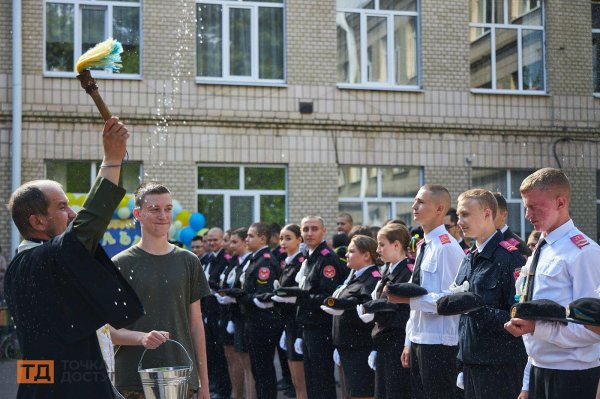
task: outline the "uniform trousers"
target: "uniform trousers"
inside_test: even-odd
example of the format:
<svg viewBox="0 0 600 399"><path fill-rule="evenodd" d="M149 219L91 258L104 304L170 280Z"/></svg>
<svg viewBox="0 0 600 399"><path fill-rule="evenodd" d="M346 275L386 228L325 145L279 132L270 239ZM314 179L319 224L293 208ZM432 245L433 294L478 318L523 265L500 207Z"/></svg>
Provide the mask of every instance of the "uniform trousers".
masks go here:
<svg viewBox="0 0 600 399"><path fill-rule="evenodd" d="M207 317L205 325L205 333L207 357L209 380L212 387L211 391L225 397L231 396L231 384L226 359L224 353L223 346L220 341L220 331L218 312L215 316L214 312L211 317Z"/></svg>
<svg viewBox="0 0 600 399"><path fill-rule="evenodd" d="M500 365L473 365L463 364L464 382L464 399L486 399L490 398L499 399L516 399L521 391L523 375L525 364L519 362L514 364Z"/></svg>
<svg viewBox="0 0 600 399"><path fill-rule="evenodd" d="M249 353L251 364L251 369L254 377L257 399L277 399L277 388L276 371L274 365L274 358L276 345L278 341L280 328L274 325L267 326L251 323L247 319L244 332L248 335Z"/></svg>
<svg viewBox="0 0 600 399"><path fill-rule="evenodd" d="M453 346L422 344L411 343L410 358L410 365L412 397L415 399L454 399L457 397L456 392L456 380L457 376L456 365L456 358L458 351L458 346Z"/></svg>
<svg viewBox="0 0 600 399"><path fill-rule="evenodd" d="M377 353L376 360L375 383L375 397L378 399L411 399L410 371L408 368L403 368L401 361L401 357L404 347L404 340L397 339L376 347Z"/></svg>
<svg viewBox="0 0 600 399"><path fill-rule="evenodd" d="M529 399L566 399L570 398L575 399L595 399L600 375L600 367L583 370L561 370L540 368L532 365L531 367L529 389Z"/></svg>
<svg viewBox="0 0 600 399"><path fill-rule="evenodd" d="M303 332L303 351L305 378L307 390L307 395L309 399L336 399L336 387L335 383L333 355L334 348L332 343L331 326L305 326Z"/></svg>
<svg viewBox="0 0 600 399"><path fill-rule="evenodd" d="M346 349L338 348L342 370L344 374L346 393L346 397L370 397L374 396L374 380L375 378L373 370L368 366L368 357L371 351L370 347L360 348Z"/></svg>

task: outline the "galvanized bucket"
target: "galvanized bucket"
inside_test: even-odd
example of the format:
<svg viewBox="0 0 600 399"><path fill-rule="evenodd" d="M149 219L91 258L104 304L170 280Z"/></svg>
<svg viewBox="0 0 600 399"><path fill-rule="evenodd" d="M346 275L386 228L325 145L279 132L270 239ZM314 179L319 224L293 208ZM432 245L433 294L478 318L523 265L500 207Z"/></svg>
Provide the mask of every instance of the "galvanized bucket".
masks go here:
<svg viewBox="0 0 600 399"><path fill-rule="evenodd" d="M138 372L140 375L144 394L146 399L186 399L188 392L188 383L193 367L193 362L185 348L178 342L174 340L167 340L175 343L181 347L185 353L189 361L189 366L176 366L162 367L146 369L142 369L142 363L146 350L143 353L138 364Z"/></svg>

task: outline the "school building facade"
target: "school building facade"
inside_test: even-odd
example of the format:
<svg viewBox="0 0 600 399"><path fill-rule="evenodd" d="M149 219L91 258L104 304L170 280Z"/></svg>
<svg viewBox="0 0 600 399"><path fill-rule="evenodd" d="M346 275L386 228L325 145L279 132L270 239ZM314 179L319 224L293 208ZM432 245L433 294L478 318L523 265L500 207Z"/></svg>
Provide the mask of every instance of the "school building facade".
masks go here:
<svg viewBox="0 0 600 399"><path fill-rule="evenodd" d="M573 182L572 216L578 226L593 239L598 238L600 195L599 153L600 111L600 2L585 0L177 0L169 2L153 0L22 0L22 182L48 177L62 182L68 192L85 193L95 175L102 152L100 116L75 77L74 63L83 51L110 36L121 41L125 50L121 74L93 70L101 93L111 111L127 124L132 134L123 182L130 193L142 178L164 181L186 210L204 212L210 226L236 227L260 220L272 222L297 222L306 214L322 215L332 230L338 211L351 212L357 223L377 225L394 216L410 221L410 206L415 193L424 182L447 185L454 199L467 188L484 187L503 192L510 205L512 229L524 236L532 227L524 219L518 188L523 177L541 166L562 167ZM0 201L5 205L11 192L11 122L12 108L11 1L0 0ZM4 206L0 210L0 243L6 255L10 246L10 217Z"/></svg>

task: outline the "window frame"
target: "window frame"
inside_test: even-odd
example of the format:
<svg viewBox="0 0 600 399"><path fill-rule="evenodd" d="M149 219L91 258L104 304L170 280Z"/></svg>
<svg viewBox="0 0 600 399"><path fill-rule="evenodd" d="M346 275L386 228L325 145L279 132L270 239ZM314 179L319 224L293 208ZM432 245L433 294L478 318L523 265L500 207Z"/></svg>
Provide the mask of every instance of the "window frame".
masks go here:
<svg viewBox="0 0 600 399"><path fill-rule="evenodd" d="M475 40L479 40L488 35L490 36L490 57L491 79L492 89L470 87L471 93L479 94L524 95L539 95L543 96L548 95L547 80L547 63L545 13L545 0L540 0L541 20L541 26L511 24L506 21L499 23L493 22L489 23L471 22L469 16L469 29L473 28L490 29L477 37L474 41L469 40L469 48ZM509 29L517 31L517 68L519 89L514 90L506 89L497 89L496 68L496 29ZM542 53L544 90L523 90L523 37L522 30L536 30L542 32ZM493 0L494 2L499 1L503 1L503 12L506 20L508 16L508 0ZM496 11L493 3L492 8L492 14ZM535 11L538 7L529 11L530 12Z"/></svg>
<svg viewBox="0 0 600 399"><path fill-rule="evenodd" d="M81 24L81 6L97 6L106 7L106 11L105 28L107 33L106 38L113 37L113 7L135 7L139 8L139 73L135 74L125 73L117 73L107 69L94 71L94 78L125 80L141 80L143 73L143 11L142 0L137 2L129 1L93 0L44 0L43 7L43 50L42 54L43 72L43 76L48 77L74 77L78 74L75 69L75 65L79 57L82 55L81 50L82 33ZM73 40L73 71L50 71L46 70L46 35L47 29L46 12L48 4L72 4L74 8L73 25L74 23Z"/></svg>
<svg viewBox="0 0 600 399"><path fill-rule="evenodd" d="M416 0L416 11L407 11L383 10L379 8L380 0L374 0L374 9L356 8L336 8L336 17L338 13L356 13L360 15L360 50L361 82L355 83L337 82L336 86L341 89L353 89L418 92L423 92L421 85L422 84L421 49L421 27L420 23L421 5L421 0ZM414 85L397 85L393 83L396 70L394 59L395 50L394 49L395 40L394 33L394 18L398 16L416 17L416 76L417 83ZM388 79L386 83L368 82L368 72L366 66L368 63L367 46L362 44L368 43L367 26L367 17L387 17L387 45L386 49L388 54L387 65Z"/></svg>
<svg viewBox="0 0 600 399"><path fill-rule="evenodd" d="M258 0L254 1L236 0L196 0L194 13L197 14L200 4L219 5L223 7L221 25L222 77L210 77L198 76L198 55L196 52L195 63L195 83L200 84L243 85L252 86L264 86L287 87L287 45L286 28L287 24L285 0L280 3L269 3ZM259 76L260 63L259 58L259 15L258 11L260 7L271 8L279 8L283 9L283 35L282 39L283 47L283 79L261 79ZM249 9L251 13L251 76L230 75L230 11L232 8L243 9ZM194 46L197 52L197 32L198 26L196 21L196 39Z"/></svg>
<svg viewBox="0 0 600 399"><path fill-rule="evenodd" d="M238 189L196 189L196 198L197 202L200 195L223 195L223 230L227 230L231 228L231 197L253 197L253 223L261 221L261 201L260 203L261 196L285 196L284 220L287 224L289 208L289 198L288 169L287 165L275 164L262 164L258 165L248 164L228 164L198 163L196 166L196 182L197 180L200 167L208 168L215 167L221 168L225 167L234 168L239 168L239 184ZM284 190L255 189L245 189L245 168L280 168L284 170Z"/></svg>
<svg viewBox="0 0 600 399"><path fill-rule="evenodd" d="M398 165L394 166L388 165L384 166L346 165L338 165L338 173L340 167L353 167L361 169L361 174L365 173L367 168L376 168L377 172L376 187L376 197L367 196L362 194L365 191L362 187L364 181L361 176L361 193L358 197L343 197L339 196L339 186L338 189L338 210L340 203L362 204L361 209L362 214L361 219L361 224L368 224L369 218L368 212L369 204L390 204L388 219L396 218L397 204L410 204L414 203L415 197L384 197L382 189L382 169L388 168L401 167L419 169L419 188L425 184L425 172L423 167L419 166ZM357 220L354 224L358 224Z"/></svg>

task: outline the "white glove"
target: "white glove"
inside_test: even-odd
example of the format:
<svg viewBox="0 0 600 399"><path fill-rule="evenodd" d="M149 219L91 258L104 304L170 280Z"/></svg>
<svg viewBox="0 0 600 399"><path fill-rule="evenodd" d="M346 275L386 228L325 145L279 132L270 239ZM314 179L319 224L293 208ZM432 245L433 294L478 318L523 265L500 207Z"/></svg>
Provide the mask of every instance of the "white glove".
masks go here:
<svg viewBox="0 0 600 399"><path fill-rule="evenodd" d="M235 330L235 327L233 321L229 320L231 321L228 321L226 328L227 333L231 335L234 334Z"/></svg>
<svg viewBox="0 0 600 399"><path fill-rule="evenodd" d="M282 297L275 295L271 298L274 302L282 303L295 304L297 299L297 297Z"/></svg>
<svg viewBox="0 0 600 399"><path fill-rule="evenodd" d="M464 390L464 376L463 372L460 372L457 377L456 386L461 389Z"/></svg>
<svg viewBox="0 0 600 399"><path fill-rule="evenodd" d="M303 340L301 338L297 338L294 343L294 349L297 354L303 355L303 351L302 348L303 344Z"/></svg>
<svg viewBox="0 0 600 399"><path fill-rule="evenodd" d="M337 349L335 349L333 353L333 359L334 363L338 366L341 366L341 361L339 353Z"/></svg>
<svg viewBox="0 0 600 399"><path fill-rule="evenodd" d="M271 302L262 302L260 301L256 298L254 298L253 301L255 305L259 308L264 309L266 309L274 307L274 304Z"/></svg>
<svg viewBox="0 0 600 399"><path fill-rule="evenodd" d="M343 314L344 312L344 310L340 310L328 307L324 305L321 305L320 308L325 312L331 315L335 316L339 316Z"/></svg>
<svg viewBox="0 0 600 399"><path fill-rule="evenodd" d="M367 324L373 321L374 319L374 314L372 313L365 313L364 308L362 304L360 304L356 306L356 310L359 317L363 322Z"/></svg>
<svg viewBox="0 0 600 399"><path fill-rule="evenodd" d="M286 334L284 330L280 338L279 343L280 348L287 351L286 340Z"/></svg>
<svg viewBox="0 0 600 399"><path fill-rule="evenodd" d="M375 371L376 369L376 363L377 351L371 351L368 357L368 364L371 369Z"/></svg>
<svg viewBox="0 0 600 399"><path fill-rule="evenodd" d="M234 304L238 301L234 298L227 296L222 296L217 293L214 294L219 304L224 305Z"/></svg>
<svg viewBox="0 0 600 399"><path fill-rule="evenodd" d="M467 281L463 282L460 286L453 282L452 284L449 288L449 291L454 294L456 293L467 292L469 291L469 282Z"/></svg>

